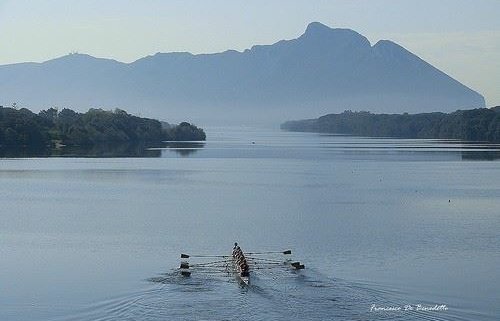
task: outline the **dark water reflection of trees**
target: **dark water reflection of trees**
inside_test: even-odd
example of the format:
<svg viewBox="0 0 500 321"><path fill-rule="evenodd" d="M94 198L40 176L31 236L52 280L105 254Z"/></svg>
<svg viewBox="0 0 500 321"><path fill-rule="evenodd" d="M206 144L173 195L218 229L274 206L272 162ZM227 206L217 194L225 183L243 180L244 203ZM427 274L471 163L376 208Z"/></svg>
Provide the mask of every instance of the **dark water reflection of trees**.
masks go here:
<svg viewBox="0 0 500 321"><path fill-rule="evenodd" d="M464 160L496 160L500 159L500 151L492 151L485 150L481 151L463 151L461 152L463 161Z"/></svg>
<svg viewBox="0 0 500 321"><path fill-rule="evenodd" d="M204 147L205 143L203 142L167 142L165 147L169 149L167 150L173 151L181 156L186 157L191 155L195 153L200 149Z"/></svg>
<svg viewBox="0 0 500 321"><path fill-rule="evenodd" d="M112 158L129 157L146 158L169 157L189 157L205 147L205 142L165 142L165 143L153 145L142 144L111 143L88 146L75 146L71 147L67 146L58 148L49 148L45 146L25 147L12 147L0 146L0 158L22 158L45 157L79 157ZM492 145L470 146L466 143L462 142L461 151L451 150L444 153L459 154L462 160L483 160L487 161L496 160L500 160L500 151L498 145Z"/></svg>
<svg viewBox="0 0 500 321"><path fill-rule="evenodd" d="M168 148L183 157L191 155L204 146L204 143L190 142L177 142L173 143L167 143L154 145L140 144L114 143L107 143L88 146L66 146L58 148L50 148L45 146L25 147L0 147L0 158L22 158L45 157L94 157L99 158L130 157L153 158L162 156L162 149Z"/></svg>

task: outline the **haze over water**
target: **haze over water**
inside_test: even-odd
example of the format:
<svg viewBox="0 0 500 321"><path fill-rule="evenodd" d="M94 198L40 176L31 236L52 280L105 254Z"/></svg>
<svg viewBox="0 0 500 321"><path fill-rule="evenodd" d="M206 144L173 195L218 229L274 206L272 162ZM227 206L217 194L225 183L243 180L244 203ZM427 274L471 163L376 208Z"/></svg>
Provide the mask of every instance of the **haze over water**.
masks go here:
<svg viewBox="0 0 500 321"><path fill-rule="evenodd" d="M0 246L0 320L7 320L270 320L296 318L312 320L495 320L500 314L497 269L500 264L500 185L499 146L423 140L373 139L248 128L208 128L206 144L182 145L148 154L149 158L10 158L0 160L1 203ZM297 273L284 269L255 271L252 286L241 289L233 276L222 273L194 273L191 278L182 278L176 272L180 253L201 254L228 254L237 240L245 251L293 249L294 258L306 264L306 270ZM371 306L419 305L447 305L448 311L373 312Z"/></svg>

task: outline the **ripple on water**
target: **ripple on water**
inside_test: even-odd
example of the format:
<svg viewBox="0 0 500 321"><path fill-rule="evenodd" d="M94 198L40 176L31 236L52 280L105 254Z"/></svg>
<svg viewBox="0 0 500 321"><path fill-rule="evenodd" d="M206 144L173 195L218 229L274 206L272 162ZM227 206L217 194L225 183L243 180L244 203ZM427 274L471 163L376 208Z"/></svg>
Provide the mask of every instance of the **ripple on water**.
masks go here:
<svg viewBox="0 0 500 321"><path fill-rule="evenodd" d="M396 301L397 293L368 284L356 283L345 280L328 278L313 269L299 272L285 271L255 271L250 286L240 287L234 276L208 273L193 276L188 278L180 276L177 272L165 273L148 279L148 286L141 291L97 303L74 315L63 319L76 321L85 320L110 321L115 320L143 320L147 321L164 320L279 320L288 319L323 320L461 320L460 316L441 312L427 313L419 311L405 312L370 312L370 305L386 306L391 305L395 306L403 304Z"/></svg>

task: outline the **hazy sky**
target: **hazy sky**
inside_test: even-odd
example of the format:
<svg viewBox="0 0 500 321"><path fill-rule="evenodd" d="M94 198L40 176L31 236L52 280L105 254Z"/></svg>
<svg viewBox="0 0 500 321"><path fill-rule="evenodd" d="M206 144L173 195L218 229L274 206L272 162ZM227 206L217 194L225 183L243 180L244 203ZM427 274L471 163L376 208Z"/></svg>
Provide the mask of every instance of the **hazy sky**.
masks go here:
<svg viewBox="0 0 500 321"><path fill-rule="evenodd" d="M43 0L0 0L0 64L30 61L44 61L76 51L82 53L129 62L157 52L186 51L194 53L209 53L233 49L242 50L256 44L270 44L282 39L292 39L303 33L307 24L312 21L319 21L332 27L350 28L368 37L372 44L381 39L393 40L463 83L484 95L488 106L500 105L500 0L331 0L327 1L301 0L223 0Z"/></svg>

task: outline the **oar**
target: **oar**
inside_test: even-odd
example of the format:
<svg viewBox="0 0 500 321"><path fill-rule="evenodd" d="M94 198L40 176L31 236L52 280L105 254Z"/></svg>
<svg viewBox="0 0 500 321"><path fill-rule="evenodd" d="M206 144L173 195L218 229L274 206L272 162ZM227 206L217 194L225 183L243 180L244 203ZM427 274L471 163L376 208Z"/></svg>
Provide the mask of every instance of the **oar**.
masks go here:
<svg viewBox="0 0 500 321"><path fill-rule="evenodd" d="M274 259L270 259L254 257L247 257L247 260L252 261L257 261L272 262L284 264L286 262L284 262L280 260Z"/></svg>
<svg viewBox="0 0 500 321"><path fill-rule="evenodd" d="M202 263L193 264L189 264L189 262L181 262L180 267L182 269L188 269L191 267L208 267L213 266L218 264L222 265L224 263L228 263L228 261L224 261L224 260L222 261L218 261Z"/></svg>
<svg viewBox="0 0 500 321"><path fill-rule="evenodd" d="M226 255L195 255L181 254L181 258L199 257L202 258L227 258L231 256Z"/></svg>
<svg viewBox="0 0 500 321"><path fill-rule="evenodd" d="M250 255L257 254L282 254L289 255L291 254L291 250L287 250L283 251L276 251L258 252L247 252L243 254L246 254Z"/></svg>
<svg viewBox="0 0 500 321"><path fill-rule="evenodd" d="M249 260L248 263L256 266L261 265L269 265L267 264L274 265L286 265L286 262L282 262L268 261L259 261Z"/></svg>
<svg viewBox="0 0 500 321"><path fill-rule="evenodd" d="M254 267L250 270L252 271L257 270L269 270L284 269L287 267L283 265L279 265L281 266L262 266Z"/></svg>
<svg viewBox="0 0 500 321"><path fill-rule="evenodd" d="M197 266L203 267L204 266L208 266L227 263L231 263L230 262L229 260L218 260L220 261L205 262L201 263L197 263L190 265L194 267Z"/></svg>

